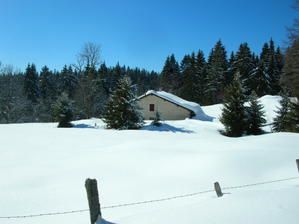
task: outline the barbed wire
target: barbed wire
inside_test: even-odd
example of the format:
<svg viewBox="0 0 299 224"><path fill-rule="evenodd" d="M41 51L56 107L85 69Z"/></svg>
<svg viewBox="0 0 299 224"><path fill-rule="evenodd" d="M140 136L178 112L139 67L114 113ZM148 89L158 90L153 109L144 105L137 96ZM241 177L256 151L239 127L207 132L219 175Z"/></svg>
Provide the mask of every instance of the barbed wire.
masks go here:
<svg viewBox="0 0 299 224"><path fill-rule="evenodd" d="M47 213L35 214L27 215L11 216L6 216L0 217L0 219L16 219L31 218L45 216L50 216L63 215L67 214L80 213L89 211L89 209L83 209L79 210L75 210L60 212L53 212Z"/></svg>
<svg viewBox="0 0 299 224"><path fill-rule="evenodd" d="M143 204L147 204L160 202L178 199L183 198L191 197L199 195L214 192L216 190L212 189L208 190L185 194L169 197L151 200L147 200L138 202L126 203L107 206L101 207L102 211L104 209L110 209L123 207L134 206ZM0 216L0 219L19 219L30 218L46 216L51 216L62 215L78 213L88 212L90 210L88 209L82 209L78 210L75 210L59 212L55 212L36 214L27 215L11 216ZM299 177L292 177L288 178L274 180L255 183L236 186L224 187L222 188L223 190L238 189L267 184L292 180L299 179Z"/></svg>
<svg viewBox="0 0 299 224"><path fill-rule="evenodd" d="M181 195L170 197L157 199L151 200L147 200L139 202L128 203L122 204L114 205L103 207L101 208L103 209L107 209L123 207L133 206L142 204L146 204L159 202L171 200L182 198L190 197L202 194L214 192L214 190L206 190L204 191L203 191L192 193Z"/></svg>
<svg viewBox="0 0 299 224"><path fill-rule="evenodd" d="M286 181L291 180L299 179L299 177L292 177L288 178L281 179L269 181L260 182L251 184L240 185L238 186L224 187L222 188L223 190L236 189L249 187L261 185L269 184L273 183Z"/></svg>

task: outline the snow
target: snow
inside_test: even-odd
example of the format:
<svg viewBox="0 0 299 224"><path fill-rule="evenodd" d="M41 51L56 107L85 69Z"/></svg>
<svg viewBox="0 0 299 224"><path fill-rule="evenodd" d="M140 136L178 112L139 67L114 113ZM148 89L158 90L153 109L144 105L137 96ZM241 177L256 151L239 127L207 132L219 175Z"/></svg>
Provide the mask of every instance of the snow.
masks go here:
<svg viewBox="0 0 299 224"><path fill-rule="evenodd" d="M259 136L250 136L239 138L230 138L220 135L218 130L224 128L217 118L212 122L190 119L179 121L165 121L161 127L150 126L148 121L142 130L117 131L104 129L104 123L99 119L75 121L75 128L67 129L58 129L56 123L37 123L0 125L0 200L0 216L35 214L83 209L88 208L84 183L86 178L97 178L101 205L106 206L168 197L213 189L213 183L218 181L222 187L241 185L291 177L299 177L295 162L299 154L299 134L289 133L272 133ZM194 224L200 223L211 224L215 223L230 224L250 223L259 224L297 224L299 216L299 179L238 189L224 190L223 198L217 198L214 192L183 198L161 202L102 210L103 218L99 223L131 224L148 223L163 224L168 223L179 224L183 223ZM36 224L69 223L76 224L89 223L89 212L84 212L65 215L47 216L23 219L0 219L0 224L10 224L25 223ZM279 97L266 96L260 99L265 107L268 123L273 120ZM221 112L221 104L202 108L206 114L218 118Z"/></svg>
<svg viewBox="0 0 299 224"><path fill-rule="evenodd" d="M206 121L212 121L213 119L213 117L206 115L199 104L185 100L177 96L167 92L163 91L158 91L150 90L146 92L146 94L139 97L140 98L144 97L144 96L152 94L162 98L188 109L188 110L193 111L195 115L192 119L196 119Z"/></svg>

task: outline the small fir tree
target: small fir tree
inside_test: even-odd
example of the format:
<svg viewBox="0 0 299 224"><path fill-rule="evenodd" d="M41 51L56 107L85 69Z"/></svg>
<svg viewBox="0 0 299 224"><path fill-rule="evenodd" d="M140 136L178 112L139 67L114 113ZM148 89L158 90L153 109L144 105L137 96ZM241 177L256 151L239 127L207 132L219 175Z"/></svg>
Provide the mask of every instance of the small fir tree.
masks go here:
<svg viewBox="0 0 299 224"><path fill-rule="evenodd" d="M130 82L128 78L124 77L118 81L117 87L113 92L107 104L103 115L103 119L106 123L108 129L117 129L121 130L126 129L137 129L143 126L143 119L138 109L137 103L134 95L131 90Z"/></svg>
<svg viewBox="0 0 299 224"><path fill-rule="evenodd" d="M274 119L273 122L273 131L278 132L289 131L293 124L292 123L292 119L290 111L291 107L291 103L290 100L286 94L284 94L283 93L282 98L280 101L280 108L276 111L277 115Z"/></svg>
<svg viewBox="0 0 299 224"><path fill-rule="evenodd" d="M152 121L152 125L157 126L157 127L161 126L161 122L160 113L157 111L155 115L155 119Z"/></svg>
<svg viewBox="0 0 299 224"><path fill-rule="evenodd" d="M265 113L263 110L263 105L258 101L257 96L255 92L253 92L250 97L249 105L250 106L246 108L246 123L247 123L246 127L247 131L246 129L247 134L258 135L263 133L262 129L260 128L266 123L266 119L264 118L265 114Z"/></svg>
<svg viewBox="0 0 299 224"><path fill-rule="evenodd" d="M225 134L232 137L239 137L243 135L245 127L245 109L244 105L245 99L241 86L240 82L238 78L235 78L235 79L232 84L227 87L225 93L224 102L224 106L220 120L223 124L225 127Z"/></svg>
<svg viewBox="0 0 299 224"><path fill-rule="evenodd" d="M59 122L58 127L72 127L71 121L73 118L73 102L71 101L66 93L62 93L62 95L58 98L53 107L53 113L55 120Z"/></svg>
<svg viewBox="0 0 299 224"><path fill-rule="evenodd" d="M291 121L291 125L289 129L290 132L299 132L299 106L298 101L296 102L291 102L290 105L290 116L292 123Z"/></svg>

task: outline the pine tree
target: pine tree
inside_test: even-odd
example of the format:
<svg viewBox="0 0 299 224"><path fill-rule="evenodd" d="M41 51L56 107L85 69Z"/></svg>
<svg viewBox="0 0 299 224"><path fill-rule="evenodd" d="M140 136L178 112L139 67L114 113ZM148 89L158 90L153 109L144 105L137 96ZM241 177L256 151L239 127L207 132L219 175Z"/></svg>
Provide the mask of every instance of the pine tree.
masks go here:
<svg viewBox="0 0 299 224"><path fill-rule="evenodd" d="M58 127L64 127L69 128L67 127L72 127L71 121L73 118L73 112L74 114L73 107L73 101L69 99L69 98L66 92L62 93L60 97L58 98L53 107L53 113L55 121L57 121L59 122Z"/></svg>
<svg viewBox="0 0 299 224"><path fill-rule="evenodd" d="M255 92L253 92L250 96L249 106L247 107L246 108L246 129L247 134L251 135L258 135L263 133L262 129L260 128L266 123L266 119L264 118L265 114L263 105L258 102L257 96Z"/></svg>
<svg viewBox="0 0 299 224"><path fill-rule="evenodd" d="M54 78L52 73L47 66L44 66L41 71L40 74L39 81L40 79L40 94L41 96L38 107L38 116L39 121L44 122L48 122L52 121L52 116L50 112L53 103L56 98L56 87Z"/></svg>
<svg viewBox="0 0 299 224"><path fill-rule="evenodd" d="M297 102L291 102L290 105L290 115L289 115L291 119L292 123L290 124L292 124L289 129L288 131L293 132L297 132L298 134L299 130L299 107L298 100L297 98Z"/></svg>
<svg viewBox="0 0 299 224"><path fill-rule="evenodd" d="M290 131L291 128L293 124L291 115L290 111L291 107L291 103L289 98L288 98L287 94L283 93L282 98L280 101L280 108L276 111L277 115L274 119L273 122L273 131L277 132Z"/></svg>
<svg viewBox="0 0 299 224"><path fill-rule="evenodd" d="M246 124L245 119L245 106L244 108L245 99L244 94L243 94L240 82L237 77L235 79L231 85L226 88L226 90L224 100L224 106L220 120L225 127L225 134L232 137L239 137L243 135L244 133Z"/></svg>
<svg viewBox="0 0 299 224"><path fill-rule="evenodd" d="M131 90L130 82L128 78L124 77L124 78L120 79L115 90L113 92L110 99L107 104L103 115L103 119L106 123L108 129L120 129L118 130L127 129L137 129L143 126L143 119L140 112L139 113L136 100Z"/></svg>
<svg viewBox="0 0 299 224"><path fill-rule="evenodd" d="M296 96L299 100L299 51L299 40L293 42L291 46L287 49L285 59L285 65L283 69L282 82L290 91L292 95Z"/></svg>
<svg viewBox="0 0 299 224"><path fill-rule="evenodd" d="M196 98L195 102L200 103L198 104L206 105L208 102L206 98L205 94L207 83L207 63L206 63L203 51L199 50L196 57L196 65L195 63L196 73L197 85Z"/></svg>
<svg viewBox="0 0 299 224"><path fill-rule="evenodd" d="M236 62L236 57L234 53L235 52L231 52L231 53L230 57L228 61L228 65L227 74L225 78L225 87L226 87L232 83L234 75L237 73L237 69L235 64Z"/></svg>
<svg viewBox="0 0 299 224"><path fill-rule="evenodd" d="M119 63L117 63L117 65L111 70L109 88L110 86L110 92L112 92L117 86L119 80L126 75L126 71L125 67L121 67Z"/></svg>
<svg viewBox="0 0 299 224"><path fill-rule="evenodd" d="M5 73L0 74L0 123L15 123L24 122L25 115L24 111L26 104L27 100L23 92L23 85L24 79L23 75L19 74Z"/></svg>
<svg viewBox="0 0 299 224"><path fill-rule="evenodd" d="M235 67L239 73L240 75L240 80L245 91L245 95L249 95L254 88L253 89L254 85L255 79L251 74L255 68L255 66L252 53L247 43L242 43L244 44L241 44L237 53L236 54L236 58Z"/></svg>
<svg viewBox="0 0 299 224"><path fill-rule="evenodd" d="M186 55L183 59L181 64L182 82L182 87L180 92L180 96L185 99L194 102L198 100L198 96L197 92L199 83L198 77L196 69L196 58L194 53L191 54L193 55Z"/></svg>
<svg viewBox="0 0 299 224"><path fill-rule="evenodd" d="M275 51L275 44L274 42L271 38L268 45L268 43L264 44L260 57L261 63L263 63L264 67L264 74L265 74L268 81L268 85L265 91L265 94L270 94L275 95L279 93L281 89L280 84L280 79L282 71L283 63L283 57L278 47Z"/></svg>
<svg viewBox="0 0 299 224"><path fill-rule="evenodd" d="M252 70L251 74L250 75L250 79L255 81L252 84L252 88L256 93L259 97L263 96L269 93L270 91L270 81L265 69L265 66L263 61L259 61L259 62L256 68Z"/></svg>
<svg viewBox="0 0 299 224"><path fill-rule="evenodd" d="M27 68L26 69L24 80L24 90L28 100L29 100L33 103L37 103L40 94L39 90L38 79L38 74L36 70L36 68L34 64L28 64Z"/></svg>
<svg viewBox="0 0 299 224"><path fill-rule="evenodd" d="M155 117L153 121L152 120L151 124L158 127L162 125L160 115L161 114L157 111L155 115Z"/></svg>
<svg viewBox="0 0 299 224"><path fill-rule="evenodd" d="M67 67L67 65L66 64L63 68L63 69L60 74L60 78L59 82L60 86L60 92L66 92L70 98L73 98L75 93L75 91L78 85L78 78L75 76L73 71L71 67Z"/></svg>
<svg viewBox="0 0 299 224"><path fill-rule="evenodd" d="M212 104L221 102L224 94L225 76L226 78L227 68L227 60L226 51L221 41L219 40L211 51L210 55L209 55L207 71L207 79L206 94L209 99L209 104Z"/></svg>
<svg viewBox="0 0 299 224"><path fill-rule="evenodd" d="M163 90L171 93L178 94L179 90L181 87L181 81L182 83L179 65L175 58L176 57L172 54L171 56L167 57L166 61L163 68L161 75L161 86Z"/></svg>
<svg viewBox="0 0 299 224"><path fill-rule="evenodd" d="M56 95L55 85L55 81L53 77L53 73L51 72L47 66L43 66L41 71L40 74L40 94L42 99L54 99Z"/></svg>

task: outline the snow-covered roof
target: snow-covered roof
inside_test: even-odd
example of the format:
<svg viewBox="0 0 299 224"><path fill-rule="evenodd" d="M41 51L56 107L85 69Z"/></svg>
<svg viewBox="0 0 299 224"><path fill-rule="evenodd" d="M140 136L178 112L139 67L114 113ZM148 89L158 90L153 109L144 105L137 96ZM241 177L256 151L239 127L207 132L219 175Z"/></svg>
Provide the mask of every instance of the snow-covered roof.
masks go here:
<svg viewBox="0 0 299 224"><path fill-rule="evenodd" d="M192 117L200 120L211 121L213 120L213 117L211 117L205 114L200 105L194 102L191 102L183 99L173 94L163 91L159 91L149 90L143 95L138 98L140 99L148 95L154 95L164 99L175 104L184 108L194 113L194 114L196 116Z"/></svg>

